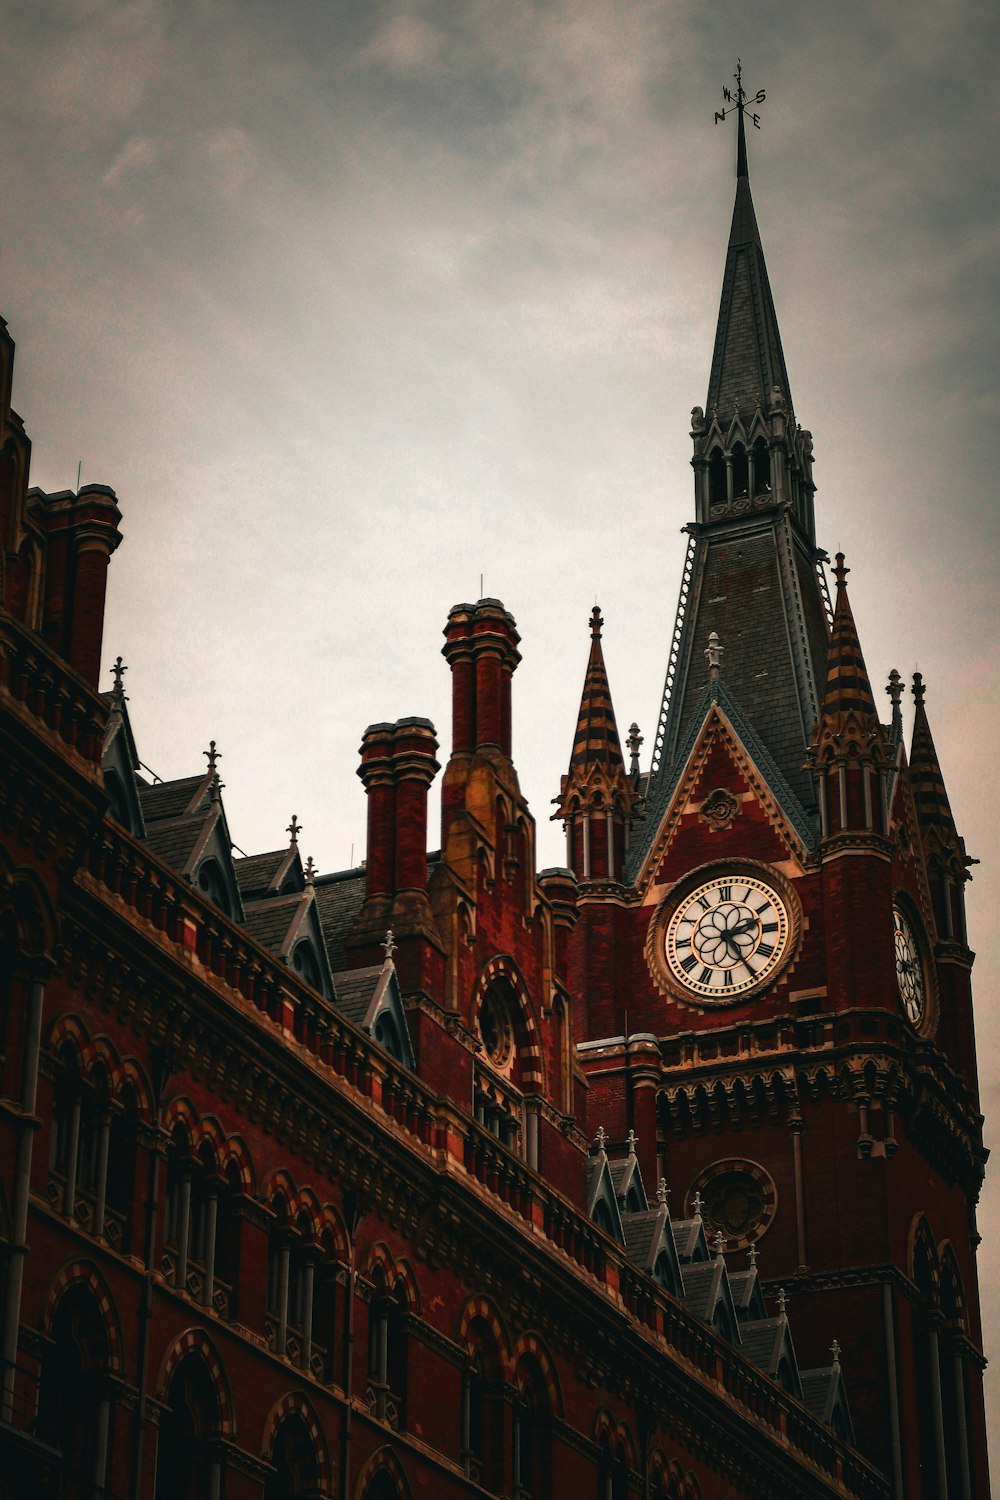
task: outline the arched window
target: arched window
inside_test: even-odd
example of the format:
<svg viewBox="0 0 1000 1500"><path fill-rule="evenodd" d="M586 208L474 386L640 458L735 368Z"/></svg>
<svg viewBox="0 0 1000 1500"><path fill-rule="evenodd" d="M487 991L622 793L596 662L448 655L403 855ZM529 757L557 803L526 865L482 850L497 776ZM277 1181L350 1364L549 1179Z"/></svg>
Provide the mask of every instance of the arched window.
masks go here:
<svg viewBox="0 0 1000 1500"><path fill-rule="evenodd" d="M726 503L728 499L727 474L725 459L721 449L717 444L712 450L710 455L708 472L709 478L709 496L710 504L714 506Z"/></svg>
<svg viewBox="0 0 1000 1500"><path fill-rule="evenodd" d="M369 1322L369 1397L376 1414L394 1428L402 1429L405 1425L405 1406L407 1375L407 1344L408 1306L404 1287L400 1283L393 1291L388 1288L383 1272L376 1277Z"/></svg>
<svg viewBox="0 0 1000 1500"><path fill-rule="evenodd" d="M139 1111L135 1090L131 1084L125 1084L110 1118L105 1212L103 1231L105 1237L116 1250L127 1252L131 1249L136 1188L135 1178Z"/></svg>
<svg viewBox="0 0 1000 1500"><path fill-rule="evenodd" d="M769 492L771 488L770 459L769 448L765 439L761 435L755 442L753 446L753 482L754 493L758 495Z"/></svg>
<svg viewBox="0 0 1000 1500"><path fill-rule="evenodd" d="M746 449L742 443L738 442L734 445L732 452L733 494L735 498L748 496L749 488L749 465Z"/></svg>
<svg viewBox="0 0 1000 1500"><path fill-rule="evenodd" d="M619 1438L613 1445L608 1433L604 1432L601 1436L599 1446L598 1479L597 1500L627 1500L629 1468L628 1458L624 1444Z"/></svg>
<svg viewBox="0 0 1000 1500"><path fill-rule="evenodd" d="M541 1372L533 1360L524 1357L519 1363L515 1376L516 1391L513 1414L513 1460L514 1496L542 1500L551 1493L550 1474L550 1416L547 1391Z"/></svg>
<svg viewBox="0 0 1000 1500"><path fill-rule="evenodd" d="M463 1381L463 1460L467 1475L483 1488L490 1492L499 1491L502 1485L503 1469L503 1433L504 1429L501 1364L494 1340L484 1325L472 1331L474 1343L468 1359Z"/></svg>
<svg viewBox="0 0 1000 1500"><path fill-rule="evenodd" d="M90 1500L95 1493L103 1493L106 1482L111 1431L112 1408L106 1374L110 1358L106 1330L93 1291L79 1284L68 1291L60 1303L52 1324L50 1344L43 1355L39 1399L40 1430L50 1434L63 1459L63 1489L59 1492L67 1500Z"/></svg>
<svg viewBox="0 0 1000 1500"><path fill-rule="evenodd" d="M300 1497L311 1497L319 1490L320 1477L314 1443L303 1419L297 1412L291 1412L283 1419L276 1435L271 1456L274 1472L268 1479L265 1489L265 1500L296 1500Z"/></svg>
<svg viewBox="0 0 1000 1500"><path fill-rule="evenodd" d="M232 912L227 885L221 867L216 859L207 859L200 866L197 873L197 882L199 887L212 903L227 916L232 916Z"/></svg>
<svg viewBox="0 0 1000 1500"><path fill-rule="evenodd" d="M293 967L306 983L315 989L321 990L322 984L319 964L313 947L310 941L302 940L295 947L292 954L292 963Z"/></svg>
<svg viewBox="0 0 1000 1500"><path fill-rule="evenodd" d="M167 1408L161 1417L157 1447L155 1500L213 1500L221 1494L221 1459L215 1442L221 1423L221 1414L215 1389L203 1358L195 1351L181 1360L172 1378L167 1395Z"/></svg>
<svg viewBox="0 0 1000 1500"><path fill-rule="evenodd" d="M169 1274L176 1289L185 1292L203 1305L212 1307L222 1316L230 1316L228 1297L217 1283L216 1256L218 1243L219 1201L223 1185L217 1173L215 1155L209 1143L204 1141L196 1155L192 1155L189 1139L183 1124L177 1123L167 1153L167 1201L165 1221L163 1269Z"/></svg>

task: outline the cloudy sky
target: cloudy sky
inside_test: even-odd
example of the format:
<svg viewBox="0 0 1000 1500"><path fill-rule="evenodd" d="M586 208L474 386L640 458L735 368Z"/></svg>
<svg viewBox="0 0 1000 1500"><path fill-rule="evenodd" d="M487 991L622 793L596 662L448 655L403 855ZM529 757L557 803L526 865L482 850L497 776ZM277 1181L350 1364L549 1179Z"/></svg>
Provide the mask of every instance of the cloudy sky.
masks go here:
<svg viewBox="0 0 1000 1500"><path fill-rule="evenodd" d="M106 655L123 654L141 757L164 778L196 772L209 737L219 742L233 837L248 851L280 846L292 810L321 869L363 857L364 796L353 770L366 723L420 713L448 732L448 675L438 647L451 603L499 595L518 619L524 660L515 682L515 759L541 829L542 863L562 862L562 838L546 819L569 755L595 597L604 608L606 657L620 725L636 718L652 744L691 501L689 410L704 402L733 191L734 130L712 122L739 53L749 86L769 95L750 144L752 180L798 418L815 433L819 539L848 553L854 608L873 679L919 666L958 822L981 865L970 893L985 1112L1000 1121L998 798L993 784L998 679L997 528L998 9L986 0L841 0L837 5L678 0L5 0L0 38L0 307L18 344L14 399L34 441L33 481L51 490L100 479L119 491L126 539L111 568ZM1000 1359L1000 1175L981 1208L987 1349Z"/></svg>

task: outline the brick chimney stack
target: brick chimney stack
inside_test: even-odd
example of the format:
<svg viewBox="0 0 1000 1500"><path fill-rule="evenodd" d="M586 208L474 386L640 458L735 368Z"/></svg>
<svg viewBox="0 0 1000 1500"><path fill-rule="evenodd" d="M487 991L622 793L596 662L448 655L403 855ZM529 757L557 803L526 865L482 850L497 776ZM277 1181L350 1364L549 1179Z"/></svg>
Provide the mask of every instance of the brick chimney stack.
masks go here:
<svg viewBox="0 0 1000 1500"><path fill-rule="evenodd" d="M425 718L410 717L399 720L393 728L391 762L395 793L395 892L414 890L427 891L427 819L428 789L440 767L435 757L438 746L433 724Z"/></svg>
<svg viewBox="0 0 1000 1500"><path fill-rule="evenodd" d="M46 638L92 686L98 687L103 634L108 562L122 538L118 528L121 516L114 490L105 485L85 485L78 494L70 491L48 494L33 489L28 495L39 507L47 539L46 587L43 632Z"/></svg>
<svg viewBox="0 0 1000 1500"><path fill-rule="evenodd" d="M458 604L450 611L445 631L446 643L443 650L453 673L453 755L465 754L483 747L494 746L509 758L512 746L511 713L511 677L521 658L517 648L520 639L513 618L498 599L486 598L475 604Z"/></svg>
<svg viewBox="0 0 1000 1500"><path fill-rule="evenodd" d="M394 723L379 723L368 726L364 733L360 750L361 760L358 772L367 792L366 901L376 896L391 897L394 891L395 857L396 796L392 762Z"/></svg>

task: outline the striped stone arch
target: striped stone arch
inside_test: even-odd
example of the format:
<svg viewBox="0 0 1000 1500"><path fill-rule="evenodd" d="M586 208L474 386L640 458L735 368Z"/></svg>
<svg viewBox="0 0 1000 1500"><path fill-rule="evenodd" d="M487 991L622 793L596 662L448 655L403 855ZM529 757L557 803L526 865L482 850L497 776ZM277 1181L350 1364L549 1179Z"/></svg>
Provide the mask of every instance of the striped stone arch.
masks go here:
<svg viewBox="0 0 1000 1500"><path fill-rule="evenodd" d="M545 1092L544 1053L535 1018L534 1006L527 987L513 958L505 953L493 957L485 966L479 976L474 994L473 1009L473 1024L477 1024L482 1001L489 986L500 980L509 984L519 1004L521 1018L526 1039L519 1047L522 1087L525 1092Z"/></svg>
<svg viewBox="0 0 1000 1500"><path fill-rule="evenodd" d="M376 1271L381 1270L390 1293L394 1295L399 1285L403 1287L410 1312L419 1314L421 1307L419 1287L411 1267L405 1258L394 1258L387 1245L381 1241L370 1246L360 1272L367 1280L372 1281Z"/></svg>
<svg viewBox="0 0 1000 1500"><path fill-rule="evenodd" d="M333 1239L336 1256L342 1263L346 1263L349 1258L350 1250L350 1240L345 1223L339 1211L333 1204L328 1203L323 1205L320 1211L320 1216L319 1234L329 1231Z"/></svg>
<svg viewBox="0 0 1000 1500"><path fill-rule="evenodd" d="M85 1076L90 1077L97 1066L102 1066L108 1076L109 1088L113 1094L115 1087L115 1080L121 1069L120 1055L112 1039L104 1033L90 1040L85 1046L83 1053L83 1067Z"/></svg>
<svg viewBox="0 0 1000 1500"><path fill-rule="evenodd" d="M486 1324L493 1336L504 1377L509 1381L512 1369L511 1345L505 1326L494 1304L487 1298L481 1295L473 1295L467 1300L460 1317L457 1332L457 1341L468 1353L472 1352L471 1326L477 1322Z"/></svg>
<svg viewBox="0 0 1000 1500"><path fill-rule="evenodd" d="M79 1070L82 1076L86 1067L87 1052L90 1045L89 1033L80 1018L75 1013L64 1013L56 1017L49 1029L47 1048L53 1054L58 1054L68 1047L73 1051Z"/></svg>
<svg viewBox="0 0 1000 1500"><path fill-rule="evenodd" d="M104 1329L107 1342L109 1367L113 1374L124 1376L123 1345L119 1318L106 1283L96 1267L90 1262L80 1261L68 1264L59 1271L50 1288L43 1315L42 1328L46 1336L51 1336L55 1316L64 1297L70 1290L80 1286L86 1287L93 1295Z"/></svg>
<svg viewBox="0 0 1000 1500"><path fill-rule="evenodd" d="M175 1096L167 1104L164 1111L162 1125L165 1132L170 1135L178 1124L182 1124L188 1133L192 1146L197 1141L200 1131L200 1119L196 1109L189 1099L183 1096Z"/></svg>
<svg viewBox="0 0 1000 1500"><path fill-rule="evenodd" d="M387 1445L374 1452L360 1471L355 1487L355 1500L367 1500L370 1488L383 1473L387 1473L393 1482L399 1500L411 1500L411 1490L404 1471L394 1451Z"/></svg>
<svg viewBox="0 0 1000 1500"><path fill-rule="evenodd" d="M963 1281L956 1254L950 1241L944 1240L937 1246L940 1266L939 1293L941 1308L945 1318L957 1321L964 1330L967 1326L965 1294Z"/></svg>
<svg viewBox="0 0 1000 1500"><path fill-rule="evenodd" d="M638 1462L637 1450L630 1430L624 1422L614 1419L606 1409L602 1408L598 1412L594 1422L593 1435L596 1442L606 1435L613 1453L618 1443L623 1446L630 1469L636 1469Z"/></svg>
<svg viewBox="0 0 1000 1500"><path fill-rule="evenodd" d="M240 1136L234 1135L225 1140L221 1164L223 1175L231 1163L236 1165L241 1188L248 1197L255 1193L256 1176L248 1147Z"/></svg>
<svg viewBox="0 0 1000 1500"><path fill-rule="evenodd" d="M518 1338L511 1352L511 1361L512 1383L517 1384L518 1367L522 1359L526 1357L533 1360L541 1372L548 1396L550 1415L554 1417L560 1417L564 1414L561 1391L553 1362L547 1348L538 1335L532 1332L526 1332Z"/></svg>
<svg viewBox="0 0 1000 1500"><path fill-rule="evenodd" d="M58 943L58 919L42 882L33 870L16 866L0 853L0 918L12 925L15 948L13 957L19 973L35 973L41 978L54 967Z"/></svg>
<svg viewBox="0 0 1000 1500"><path fill-rule="evenodd" d="M228 1143L224 1132L215 1116L207 1115L200 1119L193 1141L194 1151L197 1155L206 1142L210 1145L215 1159L216 1171L221 1173L222 1165L226 1158L227 1147Z"/></svg>
<svg viewBox="0 0 1000 1500"><path fill-rule="evenodd" d="M287 1416L296 1415L301 1419L313 1443L319 1487L323 1490L329 1489L332 1480L329 1453L320 1422L312 1405L302 1391L290 1391L280 1398L271 1409L265 1422L261 1453L266 1458L271 1458L280 1426Z"/></svg>
<svg viewBox="0 0 1000 1500"><path fill-rule="evenodd" d="M280 1167L273 1169L266 1174L261 1185L260 1195L267 1204L276 1196L284 1199L290 1219L294 1220L299 1198L299 1191L293 1178L286 1168Z"/></svg>
<svg viewBox="0 0 1000 1500"><path fill-rule="evenodd" d="M114 1097L120 1101L123 1090L129 1085L134 1090L138 1112L148 1117L153 1113L153 1096L149 1081L144 1070L135 1058L126 1058L119 1066L113 1078Z"/></svg>
<svg viewBox="0 0 1000 1500"><path fill-rule="evenodd" d="M235 1419L233 1403L228 1381L215 1346L204 1330L198 1327L191 1327L179 1335L169 1347L162 1361L155 1388L158 1399L166 1401L172 1379L179 1365L189 1354L196 1353L205 1365L215 1392L220 1414L220 1435L235 1438Z"/></svg>

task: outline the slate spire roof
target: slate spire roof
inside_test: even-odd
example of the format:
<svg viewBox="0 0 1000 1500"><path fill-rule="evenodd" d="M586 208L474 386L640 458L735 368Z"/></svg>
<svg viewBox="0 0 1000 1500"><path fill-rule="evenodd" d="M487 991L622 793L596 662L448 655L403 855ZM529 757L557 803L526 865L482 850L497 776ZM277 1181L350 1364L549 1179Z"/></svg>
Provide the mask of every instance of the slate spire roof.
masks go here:
<svg viewBox="0 0 1000 1500"><path fill-rule="evenodd" d="M858 722L877 717L875 702L848 596L846 577L848 572L843 553L837 553L834 572L837 583L837 595L827 663L827 672L823 703L824 718L845 718L853 713Z"/></svg>
<svg viewBox="0 0 1000 1500"><path fill-rule="evenodd" d="M591 614L591 644L570 764L572 769L599 763L611 768L624 766L621 748L602 649L601 634L603 623L599 607L595 604Z"/></svg>
<svg viewBox="0 0 1000 1500"><path fill-rule="evenodd" d="M924 701L925 689L921 672L914 672L912 691L916 703L909 761L910 781L918 820L923 836L934 833L945 848L958 849L961 844L951 809L928 720Z"/></svg>
<svg viewBox="0 0 1000 1500"><path fill-rule="evenodd" d="M726 262L706 408L710 415L715 408L728 418L738 404L744 411L752 412L758 400L767 401L774 386L778 386L791 407L789 381L749 183L743 110L738 112L737 188Z"/></svg>

